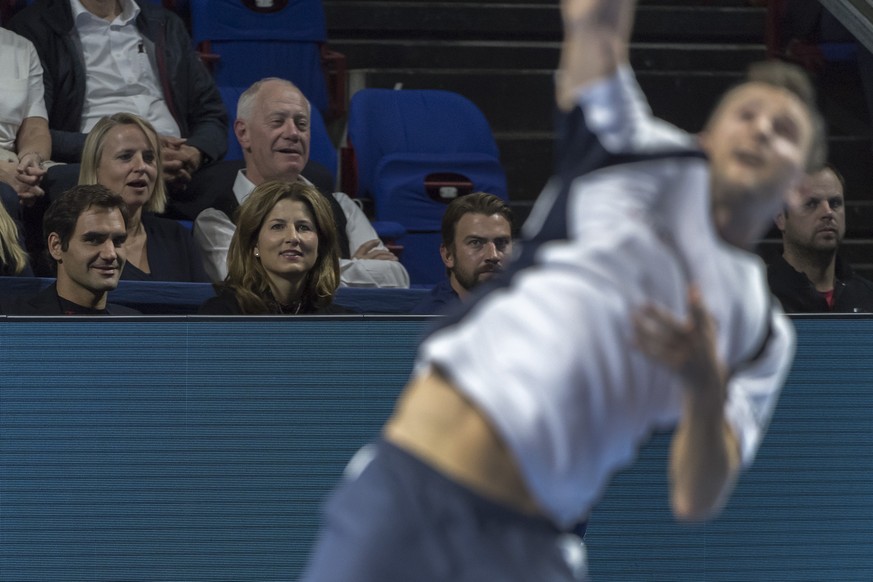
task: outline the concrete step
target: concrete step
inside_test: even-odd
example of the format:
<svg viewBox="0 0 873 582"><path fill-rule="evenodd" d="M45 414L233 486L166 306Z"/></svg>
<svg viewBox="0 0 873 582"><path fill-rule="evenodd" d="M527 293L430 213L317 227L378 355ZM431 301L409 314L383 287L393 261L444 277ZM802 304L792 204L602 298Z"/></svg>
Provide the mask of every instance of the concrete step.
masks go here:
<svg viewBox="0 0 873 582"><path fill-rule="evenodd" d="M456 2L347 0L325 0L324 5L328 28L328 38L332 40L359 38L389 39L394 38L421 39L425 38L448 39L560 40L562 27L557 3ZM765 13L764 8L752 7L740 3L695 5L679 4L666 5L651 3L638 6L633 37L634 41L657 42L763 42Z"/></svg>
<svg viewBox="0 0 873 582"><path fill-rule="evenodd" d="M846 204L846 236L851 239L864 239L873 240L873 200L853 200L849 199ZM867 259L867 261L873 263L873 252Z"/></svg>
<svg viewBox="0 0 873 582"><path fill-rule="evenodd" d="M349 69L381 68L398 69L404 68L425 70L461 68L470 69L530 69L553 70L558 64L560 43L545 41L513 41L409 39L340 39L330 41L331 48L346 55ZM635 70L690 71L743 71L749 64L766 58L766 50L762 44L648 43L637 43L632 46L631 61Z"/></svg>
<svg viewBox="0 0 873 582"><path fill-rule="evenodd" d="M870 281L873 281L873 263L869 262L867 263L856 263L851 265L854 271L857 275L862 277Z"/></svg>
<svg viewBox="0 0 873 582"><path fill-rule="evenodd" d="M840 135L859 135L870 136L870 113L863 89L857 63L832 63L824 70L813 76L818 90L820 107L827 121L829 133Z"/></svg>
<svg viewBox="0 0 873 582"><path fill-rule="evenodd" d="M549 131L552 127L554 106L553 74L550 70L491 70L447 69L437 71L408 69L363 69L349 71L350 95L364 87L420 89L440 89L456 92L476 103L486 116L495 132ZM702 127L711 107L723 92L742 78L739 72L722 71L673 73L661 71L641 71L638 75L640 84L645 92L656 115L689 131L697 131Z"/></svg>
<svg viewBox="0 0 873 582"><path fill-rule="evenodd" d="M495 131L542 131L551 129L553 106L553 71L549 69L488 69L448 68L436 69L393 68L351 69L349 75L350 94L364 87L424 89L441 89L457 92L472 100L482 109ZM744 73L736 69L684 70L665 70L658 68L638 70L638 79L656 115L689 131L699 131L708 116L711 108L724 91L741 80ZM828 131L831 136L870 138L870 120L863 97L846 85L828 85L825 79L819 79L819 90L823 111L828 122Z"/></svg>
<svg viewBox="0 0 873 582"><path fill-rule="evenodd" d="M550 132L531 132L519 133L506 132L494 134L501 156L501 162L506 174L510 200L532 202L537 197L554 170L554 134Z"/></svg>
<svg viewBox="0 0 873 582"><path fill-rule="evenodd" d="M845 195L848 204L873 203L873 191L870 187L873 182L873 155L870 138L866 135L858 136L831 136L828 141L829 153L829 161L834 164L843 176L846 182ZM853 229L855 224L866 224L872 233L867 236L873 237L873 212L865 207L860 213L857 219L847 214L847 222Z"/></svg>
<svg viewBox="0 0 873 582"><path fill-rule="evenodd" d="M531 201L535 199L553 171L554 149L554 134L550 131L537 132L496 132L495 136L501 155L501 162L506 172L511 200L516 201ZM865 137L843 138L836 137L829 140L830 159L838 168L846 180L847 220L847 232L850 237L864 237L873 238L873 191L868 187L873 181L873 155L870 150L870 140Z"/></svg>

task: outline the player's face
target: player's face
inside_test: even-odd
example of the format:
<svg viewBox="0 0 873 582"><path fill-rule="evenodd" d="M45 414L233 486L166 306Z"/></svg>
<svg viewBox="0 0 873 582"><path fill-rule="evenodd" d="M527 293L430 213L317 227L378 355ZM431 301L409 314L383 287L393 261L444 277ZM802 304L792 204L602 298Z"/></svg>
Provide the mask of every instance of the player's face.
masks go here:
<svg viewBox="0 0 873 582"><path fill-rule="evenodd" d="M247 173L250 180L257 185L268 180L295 181L308 161L310 141L310 107L301 92L283 83L271 81L263 85L256 96L249 120L237 120L235 127L236 135L247 156Z"/></svg>
<svg viewBox="0 0 873 582"><path fill-rule="evenodd" d="M441 247L441 252L444 263L451 273L451 277L465 290L470 290L480 283L491 278L503 270L512 250L511 224L500 214L487 215L476 213L467 213L461 217L456 226L453 249Z"/></svg>
<svg viewBox="0 0 873 582"><path fill-rule="evenodd" d="M58 285L74 295L68 299L86 304L90 301L90 297L116 288L126 260L124 245L127 235L121 211L116 208L89 208L79 216L67 249L63 251L60 239L56 233L50 233L48 240L49 251L58 262Z"/></svg>
<svg viewBox="0 0 873 582"><path fill-rule="evenodd" d="M139 126L131 124L115 126L106 134L97 172L97 182L112 191L120 195L131 211L146 204L152 196L157 176L156 153Z"/></svg>
<svg viewBox="0 0 873 582"><path fill-rule="evenodd" d="M273 280L283 279L287 281L299 282L316 264L318 253L318 237L314 219L306 204L298 200L282 199L273 208L267 216L259 232L255 251L268 275Z"/></svg>
<svg viewBox="0 0 873 582"><path fill-rule="evenodd" d="M784 243L799 249L816 252L834 252L845 235L845 212L843 186L832 170L826 168L808 177L801 185L788 208L788 212L780 215L777 219L777 224L783 235Z"/></svg>
<svg viewBox="0 0 873 582"><path fill-rule="evenodd" d="M808 110L798 98L786 90L760 83L747 83L734 90L722 101L701 137L701 145L710 157L713 202L717 211L716 220L720 233L730 242L744 246L752 243L766 226L769 216L774 216L786 200L788 194L802 179L814 135L813 126Z"/></svg>

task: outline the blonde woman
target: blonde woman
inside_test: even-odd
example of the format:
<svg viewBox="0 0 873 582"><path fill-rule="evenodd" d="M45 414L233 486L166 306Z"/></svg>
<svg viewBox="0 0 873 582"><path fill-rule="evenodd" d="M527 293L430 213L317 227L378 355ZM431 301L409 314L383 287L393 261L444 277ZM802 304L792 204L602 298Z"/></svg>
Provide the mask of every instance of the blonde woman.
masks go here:
<svg viewBox="0 0 873 582"><path fill-rule="evenodd" d="M305 183L266 182L257 187L239 208L237 216L237 227L230 244L228 256L228 274L224 282L217 285L219 294L202 305L199 313L215 315L288 315L349 313L345 309L333 304L334 295L339 284L339 255L336 231L328 203L314 187Z"/></svg>
<svg viewBox="0 0 873 582"><path fill-rule="evenodd" d="M164 211L167 203L167 196L162 175L162 162L158 137L151 124L139 117L128 113L120 113L101 119L87 136L83 151L78 184L100 184L121 196L129 212L128 237L126 243L128 262L121 279L192 282L204 282L208 281L199 252L195 247L191 233L176 221L153 216Z"/></svg>
<svg viewBox="0 0 873 582"><path fill-rule="evenodd" d="M20 233L17 225L1 203L0 205L0 276L33 276L33 272L29 263L29 259L20 242Z"/></svg>

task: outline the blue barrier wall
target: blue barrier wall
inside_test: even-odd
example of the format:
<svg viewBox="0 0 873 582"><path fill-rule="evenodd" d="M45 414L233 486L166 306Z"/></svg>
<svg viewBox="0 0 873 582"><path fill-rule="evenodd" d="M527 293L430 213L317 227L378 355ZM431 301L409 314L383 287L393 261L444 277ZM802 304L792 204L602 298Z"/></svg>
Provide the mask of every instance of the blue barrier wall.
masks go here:
<svg viewBox="0 0 873 582"><path fill-rule="evenodd" d="M187 283L156 281L120 281L118 287L108 295L110 302L128 306L146 315L194 315L204 302L216 294L211 283ZM342 287L337 290L335 299L336 303L351 310L355 313L388 315L407 314L429 294L429 290L420 288L409 289L356 288ZM0 277L0 299L10 300L15 297L33 295L56 281L51 278L16 277Z"/></svg>
<svg viewBox="0 0 873 582"><path fill-rule="evenodd" d="M409 372L416 342L426 324L421 318L357 317L343 319L281 318L222 320L183 317L146 320L0 320L0 580L289 581L298 576L317 527L319 506L355 449L377 434ZM674 525L668 513L665 474L668 436L657 436L632 469L619 474L593 516L587 540L594 580L873 580L873 319L798 319L800 343L797 361L754 469L743 477L727 511L715 523L695 526Z"/></svg>

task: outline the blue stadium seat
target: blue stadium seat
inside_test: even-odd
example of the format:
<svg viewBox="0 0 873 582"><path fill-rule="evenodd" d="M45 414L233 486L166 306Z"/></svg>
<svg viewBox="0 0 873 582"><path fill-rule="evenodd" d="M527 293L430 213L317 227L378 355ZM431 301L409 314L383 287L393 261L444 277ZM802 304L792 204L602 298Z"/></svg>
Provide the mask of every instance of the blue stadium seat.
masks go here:
<svg viewBox="0 0 873 582"><path fill-rule="evenodd" d="M331 140L324 120L322 114L313 106L311 114L311 138L309 158L327 168L333 177L336 185L338 166L338 153L336 148Z"/></svg>
<svg viewBox="0 0 873 582"><path fill-rule="evenodd" d="M505 173L499 162L499 153L489 125L481 111L465 97L451 92L434 90L408 90L364 89L354 95L349 106L348 142L355 159L357 184L343 183L347 192L372 199L375 220L398 222L408 233L397 241L404 247L401 259L414 285L433 284L445 278L445 270L439 255L441 221L447 204L458 196L481 190L508 200Z"/></svg>
<svg viewBox="0 0 873 582"><path fill-rule="evenodd" d="M327 39L324 11L320 0L277 0L258 4L239 0L189 0L193 40L203 52L218 56L213 69L216 81L219 86L247 86L264 77L275 76L291 80L309 97L313 105L325 114L328 107L328 93L322 62L322 47Z"/></svg>

